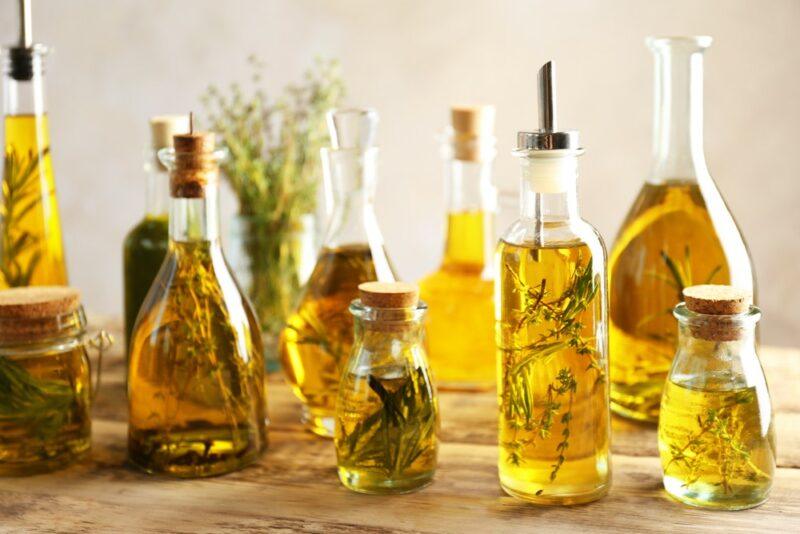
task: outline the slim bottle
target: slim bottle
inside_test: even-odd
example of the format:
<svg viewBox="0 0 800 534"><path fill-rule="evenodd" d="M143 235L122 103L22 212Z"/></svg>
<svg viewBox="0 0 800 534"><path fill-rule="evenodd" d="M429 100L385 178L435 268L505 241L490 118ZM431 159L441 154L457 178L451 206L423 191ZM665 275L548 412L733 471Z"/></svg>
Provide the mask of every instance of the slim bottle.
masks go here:
<svg viewBox="0 0 800 534"><path fill-rule="evenodd" d="M418 290L414 284L369 282L359 285L360 297L351 304L350 311L355 319L355 338L352 352L344 370L339 389L336 413L335 441L339 478L347 488L364 493L403 493L413 491L431 483L435 472L437 460L438 409L435 391L429 376L424 340L425 328L423 323L427 306L418 300Z"/></svg>
<svg viewBox="0 0 800 534"><path fill-rule="evenodd" d="M451 110L452 124L443 146L447 192L447 232L444 256L439 270L420 281L421 296L429 306L427 333L432 369L438 385L458 389L483 390L494 388L495 370L493 320L493 282L491 257L494 243L494 222L496 191L492 181L492 167L496 152L493 128L495 111L493 105L473 108L455 107Z"/></svg>
<svg viewBox="0 0 800 534"><path fill-rule="evenodd" d="M210 476L237 470L255 461L266 447L263 346L254 313L229 270L220 245L218 202L218 162L225 153L214 149L214 136L210 133L191 133L174 136L174 150L166 149L160 151L162 162L171 169L170 183L169 248L163 264L143 304L133 331L130 349L128 383L129 415L129 456L133 464L147 472L184 477Z"/></svg>
<svg viewBox="0 0 800 534"><path fill-rule="evenodd" d="M556 130L552 63L545 64L540 71L540 130L519 133L516 154L522 163L521 216L504 234L496 251L496 329L499 406L499 475L502 488L510 495L540 504L576 504L598 499L607 492L610 484L609 445L610 424L607 373L607 314L605 247L596 230L579 216L576 189L579 149L578 132Z"/></svg>
<svg viewBox="0 0 800 534"><path fill-rule="evenodd" d="M21 2L21 31L19 45L3 50L7 56L3 77L5 141L5 160L0 211L0 288L40 285L64 285L68 282L62 243L61 228L51 160L48 119L45 106L44 85L44 60L48 49L41 44L32 44L30 1Z"/></svg>
<svg viewBox="0 0 800 534"><path fill-rule="evenodd" d="M322 150L326 194L334 201L329 224L317 262L294 313L290 315L280 340L280 354L283 367L295 393L304 405L303 420L314 433L327 437L333 437L335 409L340 376L351 350L353 338L353 319L348 310L351 301L358 297L358 284L370 281L394 282L395 276L384 249L383 239L374 213L373 200L375 191L378 150L374 143L378 118L376 111L365 109L343 109L330 112L327 118L333 147Z"/></svg>
<svg viewBox="0 0 800 534"><path fill-rule="evenodd" d="M648 38L647 43L655 57L655 119L653 165L647 179L621 227L609 259L611 386L612 407L616 413L639 420L656 422L662 390L676 347L676 323L671 311L681 299L681 290L695 284L729 284L751 291L754 287L754 278L748 251L734 220L707 169L703 148L703 52L711 43L711 37Z"/></svg>
<svg viewBox="0 0 800 534"><path fill-rule="evenodd" d="M683 503L698 507L731 510L749 508L764 503L772 486L776 463L772 408L766 381L756 350L755 328L761 314L758 308L751 305L751 293L728 286L701 285L687 288L683 291L686 301L675 308L674 314L679 324L678 348L664 390L661 406L658 435L664 486L670 495Z"/></svg>
<svg viewBox="0 0 800 534"><path fill-rule="evenodd" d="M123 250L125 345L127 351L133 327L140 307L162 264L168 248L168 217L169 175L166 168L158 159L157 153L160 149L171 147L173 134L188 132L188 117L183 115L155 116L150 121L152 139L151 148L148 152L144 167L147 176L145 214L142 220L128 232L124 241Z"/></svg>

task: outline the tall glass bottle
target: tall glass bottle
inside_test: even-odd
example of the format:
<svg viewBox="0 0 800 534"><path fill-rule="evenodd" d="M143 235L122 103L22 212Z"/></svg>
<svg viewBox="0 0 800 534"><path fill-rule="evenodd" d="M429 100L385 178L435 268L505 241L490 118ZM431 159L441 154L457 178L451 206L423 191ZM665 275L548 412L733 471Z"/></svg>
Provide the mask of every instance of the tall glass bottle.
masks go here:
<svg viewBox="0 0 800 534"><path fill-rule="evenodd" d="M22 11L21 35L19 45L3 50L7 56L3 76L5 141L5 159L2 187L2 204L0 208L0 288L36 285L67 285L67 274L62 243L61 228L51 161L48 119L45 107L44 82L44 59L47 53L46 47L32 43L30 25L30 2L21 2L25 7Z"/></svg>
<svg viewBox="0 0 800 534"><path fill-rule="evenodd" d="M595 228L579 217L576 188L579 148L577 131L556 131L551 62L540 69L540 131L519 133L516 154L522 162L521 216L502 236L496 251L496 329L499 406L499 475L502 488L513 496L541 504L575 504L596 500L607 492L610 484L609 443L610 425L607 375L607 312L605 247Z"/></svg>
<svg viewBox="0 0 800 534"><path fill-rule="evenodd" d="M492 183L492 166L496 152L493 128L495 110L492 105L473 108L452 108L452 126L443 147L447 184L447 235L443 260L438 270L420 281L421 296L430 308L427 326L430 361L437 383L441 386L462 389L490 389L494 387L495 371L493 328L493 282L491 257L493 246L496 191Z"/></svg>
<svg viewBox="0 0 800 534"><path fill-rule="evenodd" d="M123 245L124 307L126 353L131 339L132 330L140 307L162 264L168 248L168 213L169 175L166 168L158 159L157 152L161 149L171 147L173 135L188 132L188 117L183 115L153 117L150 121L152 139L151 148L148 152L144 167L147 176L146 191L145 216L126 235Z"/></svg>
<svg viewBox="0 0 800 534"><path fill-rule="evenodd" d="M224 153L214 150L214 134L200 133L174 136L174 152L162 150L162 161L171 169L170 234L168 254L141 308L132 336L130 348L128 383L129 415L129 455L133 464L148 472L184 477L212 476L239 469L255 461L266 447L263 346L257 321L247 299L242 294L226 263L220 244L218 201L218 162Z"/></svg>
<svg viewBox="0 0 800 534"><path fill-rule="evenodd" d="M323 166L326 194L334 200L329 224L318 259L295 312L290 315L280 341L280 354L283 367L295 393L304 405L304 421L312 431L321 436L333 437L336 401L340 376L349 356L353 340L353 318L349 311L350 302L359 297L358 284L369 281L394 282L395 276L384 249L384 242L374 213L373 202L375 192L378 149L374 144L378 115L375 111L366 109L343 109L330 112L328 118L332 148L322 150Z"/></svg>
<svg viewBox="0 0 800 534"><path fill-rule="evenodd" d="M677 326L671 310L681 301L681 290L694 284L727 284L753 291L754 277L748 251L734 220L707 169L703 148L703 52L711 43L711 37L676 37L672 38L648 38L647 43L655 56L655 119L653 165L647 179L621 227L609 259L611 386L612 408L616 413L639 420L657 422L662 389L675 352Z"/></svg>

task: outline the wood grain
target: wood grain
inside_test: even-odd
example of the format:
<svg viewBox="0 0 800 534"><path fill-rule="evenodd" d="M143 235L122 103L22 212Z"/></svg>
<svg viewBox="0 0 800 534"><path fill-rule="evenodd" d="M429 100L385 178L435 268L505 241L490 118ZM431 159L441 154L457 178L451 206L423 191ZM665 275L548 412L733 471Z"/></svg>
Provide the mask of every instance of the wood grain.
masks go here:
<svg viewBox="0 0 800 534"><path fill-rule="evenodd" d="M176 480L145 475L126 465L126 405L124 391L124 366L119 349L106 360L103 387L94 407L93 450L91 456L79 464L57 473L23 478L0 478L0 532L262 532L363 533L556 531L569 532L656 532L698 529L723 532L800 531L800 403L793 394L800 376L800 350L762 348L762 355L777 413L779 463L772 495L762 507L742 512L729 513L690 509L669 499L662 489L653 427L613 420L613 486L607 497L593 504L569 508L535 507L507 497L498 486L496 466L496 401L493 394L441 393L440 398L442 418L442 444L436 480L430 487L414 494L386 497L357 495L343 488L336 477L333 444L305 432L298 423L300 408L289 388L274 376L267 385L271 419L269 451L256 465L228 476L198 480Z"/></svg>

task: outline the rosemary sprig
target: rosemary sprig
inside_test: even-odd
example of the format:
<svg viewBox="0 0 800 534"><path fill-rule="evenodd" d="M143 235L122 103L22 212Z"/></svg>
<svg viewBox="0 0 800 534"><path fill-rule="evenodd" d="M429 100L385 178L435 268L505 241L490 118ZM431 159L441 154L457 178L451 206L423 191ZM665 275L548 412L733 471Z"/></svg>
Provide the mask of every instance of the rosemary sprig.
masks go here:
<svg viewBox="0 0 800 534"><path fill-rule="evenodd" d="M515 332L533 325L549 323L550 327L533 342L523 346L499 347L506 354L504 372L505 383L503 404L507 423L514 431L512 439L503 443L509 464L519 465L522 461L524 450L535 445L535 438L520 439L518 431L532 432L542 440L550 436L555 419L560 413L562 426L562 440L555 446L559 454L550 476L551 481L555 479L566 458L566 452L569 446L572 405L578 383L572 370L567 367L559 369L555 379L547 388L546 399L537 416L533 401L533 364L547 359L561 351L570 348L587 357L588 363L586 369L596 371L595 387L605 382L605 373L596 356L592 337L583 337L581 314L591 306L599 288L599 284L592 272L592 259L583 267L579 256L568 284L561 294L551 299L547 285L547 279L543 279L535 286L528 285L509 265L508 272L524 302L514 327ZM564 397L566 395L566 408L562 413Z"/></svg>
<svg viewBox="0 0 800 534"><path fill-rule="evenodd" d="M25 217L41 203L41 192L39 186L39 163L49 152L49 147L38 153L29 150L27 155L21 154L11 146L6 150L2 185L3 193L3 202L0 208L0 226L2 226L2 245L0 261L0 270L8 287L17 287L29 285L32 276L42 257L41 251L35 251L41 238L24 229L22 223ZM22 256L34 251L27 259L27 264L23 263Z"/></svg>

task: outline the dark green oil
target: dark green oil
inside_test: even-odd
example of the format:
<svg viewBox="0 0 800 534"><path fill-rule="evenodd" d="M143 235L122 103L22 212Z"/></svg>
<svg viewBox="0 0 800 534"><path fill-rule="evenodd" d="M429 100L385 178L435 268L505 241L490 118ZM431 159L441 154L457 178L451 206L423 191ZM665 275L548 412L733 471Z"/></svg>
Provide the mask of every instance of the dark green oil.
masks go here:
<svg viewBox="0 0 800 534"><path fill-rule="evenodd" d="M128 233L125 239L123 250L125 325L125 344L127 353L132 331L140 308L162 264L168 248L168 215L158 216L152 216L148 215Z"/></svg>

